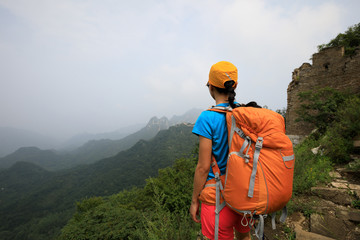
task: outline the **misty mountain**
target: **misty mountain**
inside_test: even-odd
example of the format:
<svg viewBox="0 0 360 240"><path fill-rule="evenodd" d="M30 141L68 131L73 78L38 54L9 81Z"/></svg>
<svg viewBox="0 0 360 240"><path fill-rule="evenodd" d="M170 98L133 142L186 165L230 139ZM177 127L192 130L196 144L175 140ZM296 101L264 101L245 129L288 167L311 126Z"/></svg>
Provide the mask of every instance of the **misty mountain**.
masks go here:
<svg viewBox="0 0 360 240"><path fill-rule="evenodd" d="M92 140L80 147L70 153L73 159L73 164L87 164L92 163L98 160L116 155L118 153L131 147L136 143L141 140L149 140L156 136L159 131L169 129L169 123L168 119L164 117L160 119L153 116L145 127L134 133L119 140L102 139L100 140Z"/></svg>
<svg viewBox="0 0 360 240"><path fill-rule="evenodd" d="M89 133L84 133L76 135L72 137L66 141L61 144L60 148L66 150L73 150L83 145L89 141L94 140L103 140L101 139L117 140L121 139L137 131L142 128L146 124L135 124L137 125L133 125L121 128L114 131L102 133L93 134Z"/></svg>
<svg viewBox="0 0 360 240"><path fill-rule="evenodd" d="M0 159L0 168L8 168L17 162L29 162L37 165L49 170L53 170L66 167L67 163L71 157L64 154L60 155L53 150L42 150L36 147L22 147L17 150L13 153L6 156Z"/></svg>
<svg viewBox="0 0 360 240"><path fill-rule="evenodd" d="M92 134L88 133L79 134L71 138L62 144L61 148L64 149L73 150L80 147L89 142L93 142L93 140L101 140L99 141L108 140L119 140L124 138L134 133L134 135L141 135L141 133L135 134L143 129L145 124L136 124L138 125L127 126L114 131L103 133ZM163 117L159 119L157 117L153 117L148 123L145 127L152 127L148 125L155 124L161 126L160 129L167 129L169 126L173 126L177 124L186 123L194 123L200 114L202 110L194 108L179 116L175 115L168 121L166 117ZM148 137L146 133L144 140L149 139L155 135L151 134ZM91 147L95 143L90 143ZM141 137L137 137L138 139L142 139ZM161 125L161 120L164 123ZM166 128L162 127L168 125ZM105 145L105 143L99 143ZM86 146L83 147L87 148Z"/></svg>
<svg viewBox="0 0 360 240"><path fill-rule="evenodd" d="M9 205L13 204L18 201L21 201L22 198L32 191L33 191L35 186L39 186L45 182L51 177L53 176L53 173L47 171L35 164L28 162L17 162L9 168L5 170L0 170L0 196L2 207L4 209Z"/></svg>
<svg viewBox="0 0 360 240"><path fill-rule="evenodd" d="M177 124L184 123L189 123L194 124L199 116L203 110L194 108L186 112L182 115L179 116L175 115L170 119L170 126L173 126Z"/></svg>
<svg viewBox="0 0 360 240"><path fill-rule="evenodd" d="M21 148L9 155L0 159L0 168L8 168L13 164L20 161L31 162L51 171L69 168L82 164L90 164L104 158L111 157L124 150L128 149L141 140L149 140L156 136L159 131L169 129L169 127L181 123L194 123L202 110L197 109L193 109L180 116L173 116L170 121L165 117L160 118L154 117L150 119L146 126L135 132L121 139L116 140L108 139L91 140L79 147L71 151L40 150L39 148L33 147ZM115 137L117 133L113 132L96 135L101 136Z"/></svg>
<svg viewBox="0 0 360 240"><path fill-rule="evenodd" d="M115 155L121 151L128 149L140 140L148 140L156 136L158 132L169 128L169 122L167 118L158 119L157 117L153 117L144 128L119 140L112 140L108 139L94 140L89 141L80 147L72 151L67 152L65 151L57 152L53 150L41 150L35 147L22 147L13 153L2 158L0 158L0 168L7 168L14 164L14 163L22 161L34 163L46 169L51 171L69 168L82 164L90 164L104 158L110 157Z"/></svg>
<svg viewBox="0 0 360 240"><path fill-rule="evenodd" d="M0 158L7 155L22 147L36 146L36 147L44 149L52 149L58 144L56 140L31 131L13 128L7 127L0 127Z"/></svg>
<svg viewBox="0 0 360 240"><path fill-rule="evenodd" d="M121 151L128 149L136 143L141 140L149 140L156 136L156 134L163 130L169 129L169 127L178 124L183 123L187 123L194 124L201 112L201 110L197 109L193 109L188 111L184 114L180 116L176 116L172 117L170 121L165 117L160 118L152 117L147 124L147 125L138 131L123 138L119 140L112 140L108 139L94 140L89 141L84 145L69 153L74 157L72 163L73 165L93 163L100 159L109 157L113 156Z"/></svg>
<svg viewBox="0 0 360 240"><path fill-rule="evenodd" d="M15 235L19 232L30 231L35 225L48 224L53 228L60 229L66 222L74 210L74 203L86 197L110 195L135 186L143 186L146 178L157 175L158 169L172 165L176 158L189 156L198 142L198 138L191 133L192 125L181 124L159 132L155 137L148 141L142 140L129 149L121 152L112 157L101 160L93 164L79 166L73 169L56 172L49 172L31 163L18 162L8 169L0 171L0 216L0 233L6 233L7 239L29 239L24 235ZM46 232L55 230L46 228Z"/></svg>

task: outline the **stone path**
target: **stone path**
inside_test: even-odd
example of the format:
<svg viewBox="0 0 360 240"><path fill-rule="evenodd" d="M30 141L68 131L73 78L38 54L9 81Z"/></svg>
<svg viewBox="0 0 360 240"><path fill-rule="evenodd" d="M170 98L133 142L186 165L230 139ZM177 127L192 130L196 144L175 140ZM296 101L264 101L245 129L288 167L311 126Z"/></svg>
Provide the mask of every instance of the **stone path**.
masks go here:
<svg viewBox="0 0 360 240"><path fill-rule="evenodd" d="M292 215L294 230L296 233L296 239L316 240L329 239L360 240L360 210L352 207L353 201L359 201L360 197L360 179L359 172L353 172L343 168L338 168L330 174L333 178L333 181L326 187L314 187L311 189L314 206L309 218L305 218L301 213L295 213L295 217Z"/></svg>

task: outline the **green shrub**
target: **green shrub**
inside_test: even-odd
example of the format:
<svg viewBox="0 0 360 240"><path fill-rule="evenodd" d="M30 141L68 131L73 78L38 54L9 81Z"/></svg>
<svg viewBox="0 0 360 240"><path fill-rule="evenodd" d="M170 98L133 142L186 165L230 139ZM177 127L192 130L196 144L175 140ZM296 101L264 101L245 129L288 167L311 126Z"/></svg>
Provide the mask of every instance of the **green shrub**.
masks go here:
<svg viewBox="0 0 360 240"><path fill-rule="evenodd" d="M335 119L329 126L324 136L320 141L320 144L324 150L324 154L329 157L335 163L346 163L350 161L350 153L354 151L353 144L353 138L359 134L360 134L360 97L357 95L352 95L346 99L343 104L340 105L338 111L336 112Z"/></svg>
<svg viewBox="0 0 360 240"><path fill-rule="evenodd" d="M158 188L157 184L152 184L154 193L153 201L155 206L152 212L148 215L144 215L144 223L146 231L146 239L156 240L179 239L196 239L198 227L191 219L188 213L188 209L189 205L183 206L175 212L170 211L166 205L164 204L165 200L168 196ZM148 182L152 182L151 178Z"/></svg>
<svg viewBox="0 0 360 240"><path fill-rule="evenodd" d="M347 163L350 159L350 153L354 150L353 147L352 140L356 135L360 134L360 96L356 94L343 93L330 88L324 88L317 91L309 91L300 93L299 97L302 103L300 108L296 110L299 116L297 120L311 123L319 130L311 136L316 140L320 139L316 144L321 147L322 152L326 157L330 158L333 163Z"/></svg>
<svg viewBox="0 0 360 240"><path fill-rule="evenodd" d="M73 239L82 240L89 239L105 239L109 240L122 239L195 239L200 228L200 225L193 222L190 217L188 211L190 203L192 191L192 182L197 156L175 160L175 166L159 170L159 177L148 179L145 188L134 188L130 190L125 190L115 195L107 197L97 197L86 199L81 202L77 203L77 210L73 217L63 229L61 234L58 240Z"/></svg>
<svg viewBox="0 0 360 240"><path fill-rule="evenodd" d="M341 33L339 34L327 44L323 44L318 46L318 50L320 51L325 48L329 47L333 47L344 46L345 50L345 55L350 55L354 54L356 49L360 46L360 23L358 23L353 26L348 28L348 29L345 33Z"/></svg>
<svg viewBox="0 0 360 240"><path fill-rule="evenodd" d="M354 200L351 205L352 205L353 208L360 209L360 200Z"/></svg>
<svg viewBox="0 0 360 240"><path fill-rule="evenodd" d="M336 113L339 109L340 105L347 99L348 94L340 92L328 87L317 90L319 91L308 91L302 92L298 94L301 104L299 108L295 110L299 117L295 121L302 121L307 122L314 125L318 130L320 134L324 133L329 125L334 121L336 117Z"/></svg>
<svg viewBox="0 0 360 240"><path fill-rule="evenodd" d="M311 149L318 147L318 141L311 137L310 137L294 148L296 158L294 171L293 190L295 195L308 192L311 187L315 186L320 183L327 183L330 179L329 173L332 168L332 164L329 158L325 156L320 153L316 154L312 153Z"/></svg>

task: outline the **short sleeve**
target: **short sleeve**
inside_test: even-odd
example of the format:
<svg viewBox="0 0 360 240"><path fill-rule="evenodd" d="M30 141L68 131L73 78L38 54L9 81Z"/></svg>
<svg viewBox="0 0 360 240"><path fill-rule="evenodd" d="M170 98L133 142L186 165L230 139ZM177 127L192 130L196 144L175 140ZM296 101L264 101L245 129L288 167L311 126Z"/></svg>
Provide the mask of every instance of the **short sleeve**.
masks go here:
<svg viewBox="0 0 360 240"><path fill-rule="evenodd" d="M211 140L212 140L213 132L211 126L211 124L210 111L205 111L201 113L196 122L193 128L192 133L193 133L199 136L202 136Z"/></svg>

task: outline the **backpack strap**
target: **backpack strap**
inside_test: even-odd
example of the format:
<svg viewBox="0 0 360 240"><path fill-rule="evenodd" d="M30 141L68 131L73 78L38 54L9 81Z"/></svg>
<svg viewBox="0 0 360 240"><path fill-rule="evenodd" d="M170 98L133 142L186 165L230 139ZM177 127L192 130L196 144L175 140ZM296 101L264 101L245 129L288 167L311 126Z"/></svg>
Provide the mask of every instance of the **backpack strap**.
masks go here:
<svg viewBox="0 0 360 240"><path fill-rule="evenodd" d="M253 196L254 189L255 183L256 174L257 170L257 166L261 149L262 149L263 139L262 137L258 137L258 138L255 145L255 150L253 160L253 167L252 172L250 177L250 181L248 193L248 197L252 198Z"/></svg>
<svg viewBox="0 0 360 240"><path fill-rule="evenodd" d="M225 207L226 203L224 200L223 203L220 204L221 191L223 190L223 186L220 177L220 170L217 163L215 158L213 154L212 156L212 161L211 165L213 172L215 176L216 197L215 210L215 231L214 236L215 240L218 240L219 228L219 215L221 210Z"/></svg>

